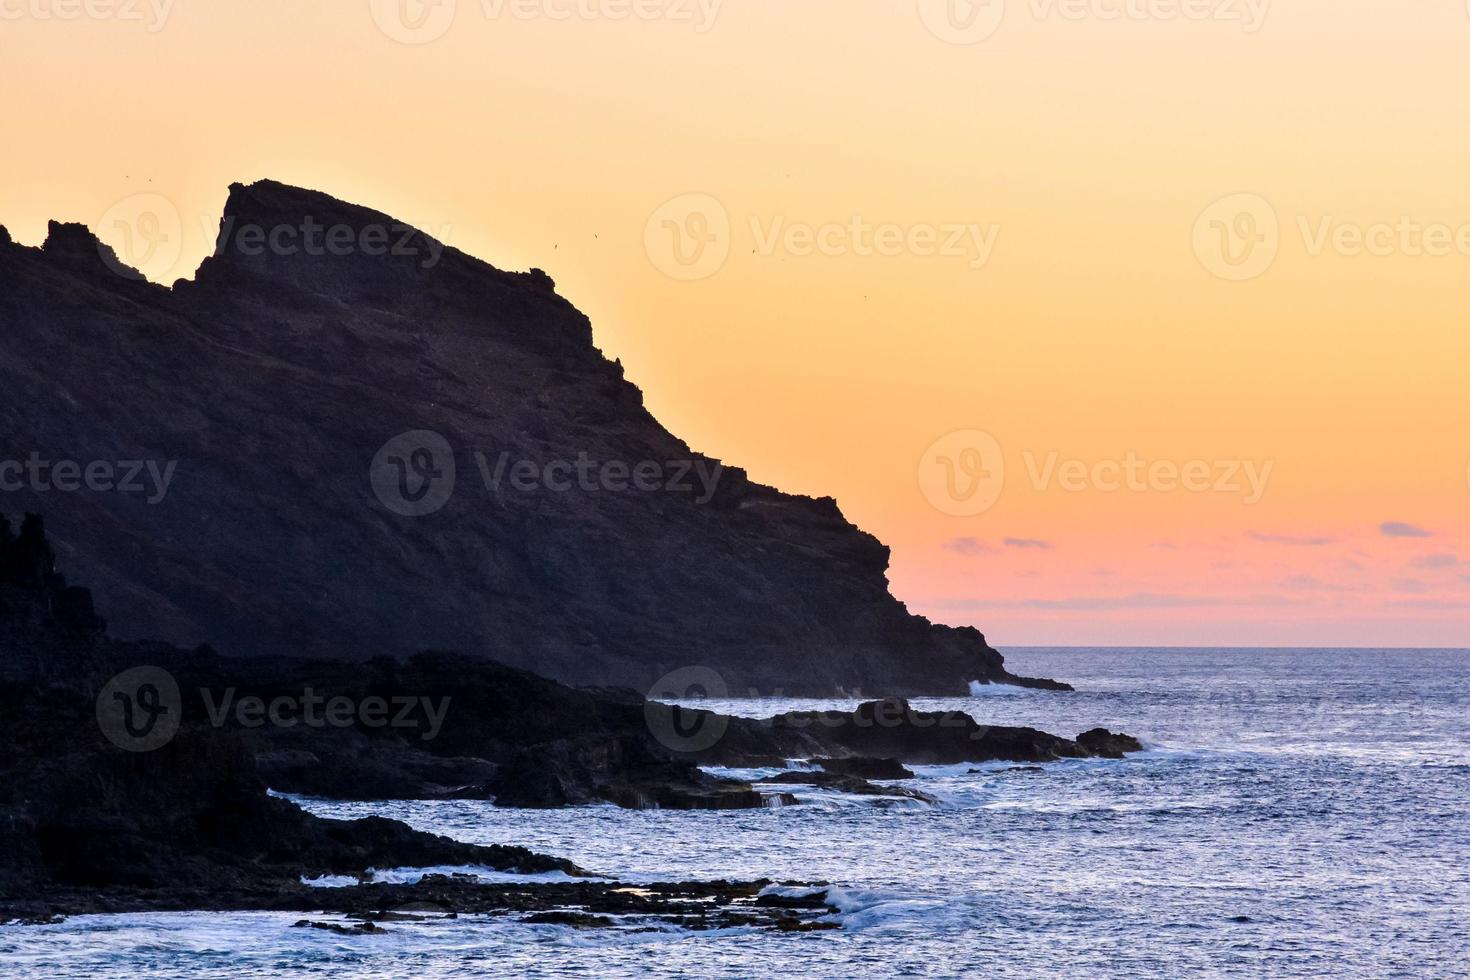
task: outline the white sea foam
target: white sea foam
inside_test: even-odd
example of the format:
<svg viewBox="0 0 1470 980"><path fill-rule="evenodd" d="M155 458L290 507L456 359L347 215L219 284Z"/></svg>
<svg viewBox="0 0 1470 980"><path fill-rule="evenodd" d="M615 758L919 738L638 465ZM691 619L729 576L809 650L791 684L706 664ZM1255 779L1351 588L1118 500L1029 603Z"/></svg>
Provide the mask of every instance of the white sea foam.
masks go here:
<svg viewBox="0 0 1470 980"><path fill-rule="evenodd" d="M970 697L989 697L1015 695L1027 690L1013 685L984 682L977 680L973 680L968 683Z"/></svg>
<svg viewBox="0 0 1470 980"><path fill-rule="evenodd" d="M590 879L570 876L560 870L536 873L521 873L507 872L474 865L445 866L417 868L406 867L383 869L369 868L361 879L345 875L325 875L315 878L302 877L302 883L311 887L329 888L350 887L361 883L402 884L416 884L428 875L457 875L470 876L483 883L492 884L551 883L607 879Z"/></svg>

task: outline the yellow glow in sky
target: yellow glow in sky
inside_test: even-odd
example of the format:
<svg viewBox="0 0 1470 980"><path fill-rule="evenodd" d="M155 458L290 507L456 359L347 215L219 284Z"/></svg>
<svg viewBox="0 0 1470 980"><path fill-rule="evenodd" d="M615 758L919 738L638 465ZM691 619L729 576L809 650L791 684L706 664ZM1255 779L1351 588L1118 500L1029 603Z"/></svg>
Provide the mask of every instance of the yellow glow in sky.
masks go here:
<svg viewBox="0 0 1470 980"><path fill-rule="evenodd" d="M0 219L21 242L41 242L47 218L82 220L159 282L189 276L212 243L228 183L271 177L381 209L503 268L543 267L595 324L598 346L623 362L657 417L692 444L789 491L835 495L847 516L893 546L892 585L916 612L984 628L994 644L1466 645L1470 626L1470 17L1459 0L1392 5L1370 0L800 0L389 0L306 5L268 0L0 0Z"/></svg>

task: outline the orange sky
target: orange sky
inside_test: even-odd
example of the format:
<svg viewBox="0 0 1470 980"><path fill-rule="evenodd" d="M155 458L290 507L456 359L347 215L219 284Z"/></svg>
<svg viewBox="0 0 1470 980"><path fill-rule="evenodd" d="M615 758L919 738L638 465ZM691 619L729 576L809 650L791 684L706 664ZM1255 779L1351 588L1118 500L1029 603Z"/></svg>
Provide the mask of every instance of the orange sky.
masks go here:
<svg viewBox="0 0 1470 980"><path fill-rule="evenodd" d="M893 545L893 587L917 612L981 626L998 646L1035 643L1468 645L1470 632L1470 101L1470 15L1461 0L1388 5L1370 0L877 0L742 0L381 0L304 5L266 0L0 0L0 219L21 242L39 243L48 217L85 221L160 282L191 274L212 239L228 182L272 177L377 207L505 268L543 267L594 321L598 345L621 360L658 417L692 444L787 490L836 496L848 517Z"/></svg>

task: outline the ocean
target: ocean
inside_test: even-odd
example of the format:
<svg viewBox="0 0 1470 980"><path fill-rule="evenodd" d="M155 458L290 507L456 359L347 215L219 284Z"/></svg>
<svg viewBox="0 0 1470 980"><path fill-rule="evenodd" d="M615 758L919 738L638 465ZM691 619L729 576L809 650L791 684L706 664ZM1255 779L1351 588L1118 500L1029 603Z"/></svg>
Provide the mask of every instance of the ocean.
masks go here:
<svg viewBox="0 0 1470 980"><path fill-rule="evenodd" d="M734 812L630 811L604 806L552 811L500 810L481 802L357 803L297 801L325 816L385 815L470 842L523 844L630 882L703 878L830 880L844 929L813 933L582 930L479 917L393 924L382 934L351 936L291 928L299 914L159 914L79 917L49 926L0 926L0 971L10 976L81 977L141 975L227 977L341 976L710 977L1151 977L1163 975L1410 977L1467 975L1470 966L1470 651L1066 649L1005 650L1010 670L1070 681L1075 695L984 687L974 697L914 700L921 708L959 708L983 722L1032 726L1069 736L1098 725L1139 736L1148 750L1121 761L1076 760L1035 768L1010 765L919 767L913 785L940 799L938 805L794 789L803 805ZM856 701L767 699L703 703L730 713L759 717L798 707L847 708Z"/></svg>

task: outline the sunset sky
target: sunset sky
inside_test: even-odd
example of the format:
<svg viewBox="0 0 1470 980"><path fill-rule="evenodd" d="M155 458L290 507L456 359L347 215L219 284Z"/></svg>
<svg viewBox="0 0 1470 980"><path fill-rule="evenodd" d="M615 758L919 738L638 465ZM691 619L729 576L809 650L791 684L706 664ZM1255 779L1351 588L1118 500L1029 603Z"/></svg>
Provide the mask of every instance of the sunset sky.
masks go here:
<svg viewBox="0 0 1470 980"><path fill-rule="evenodd" d="M692 445L788 491L835 496L847 517L893 546L892 587L917 613L983 628L993 643L1470 646L1470 14L1464 0L1010 0L971 5L961 0L492 0L296 3L181 0L0 0L0 220L20 242L40 244L48 217L85 222L159 282L189 277L212 244L228 183L269 177L379 208L503 269L543 268L594 324L597 345L621 360L657 418Z"/></svg>

